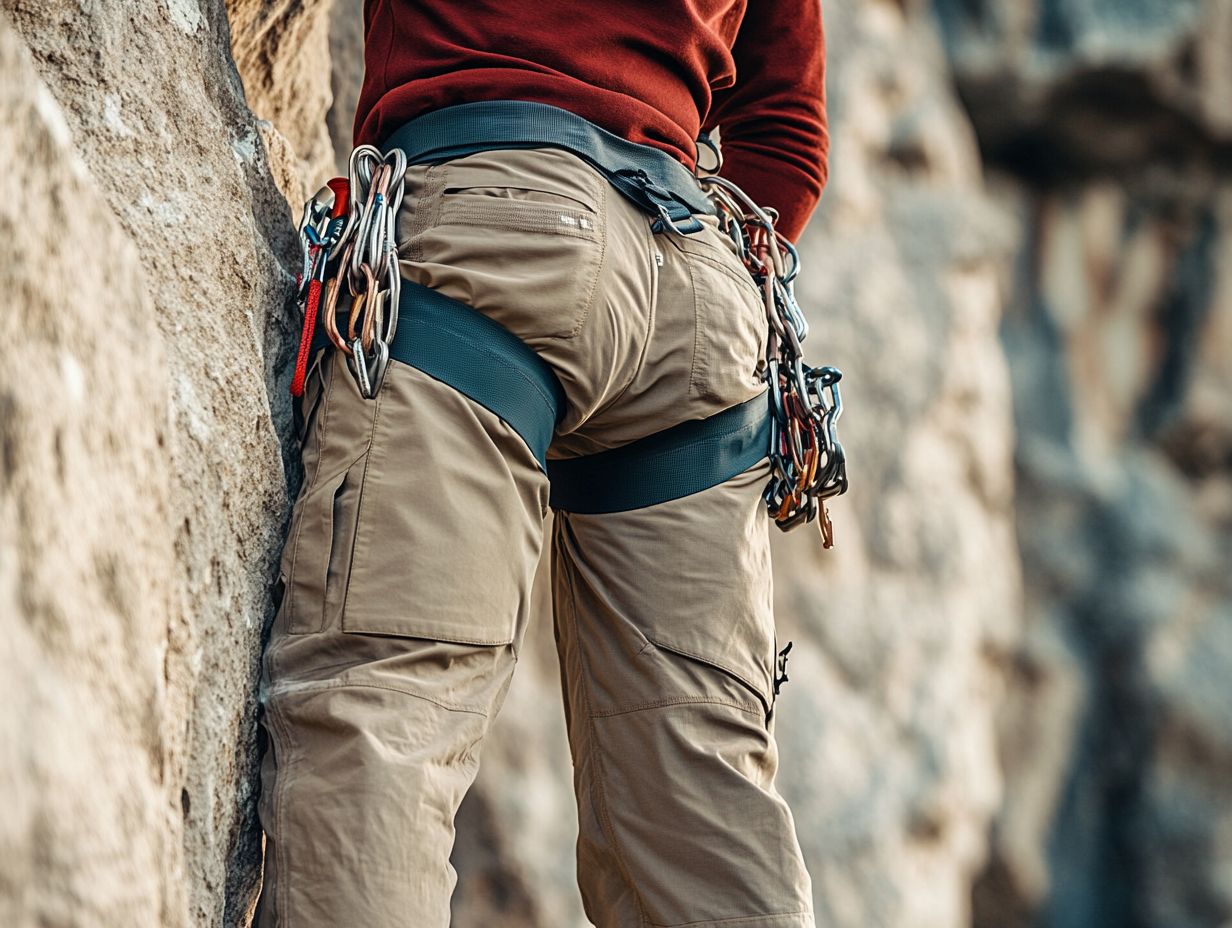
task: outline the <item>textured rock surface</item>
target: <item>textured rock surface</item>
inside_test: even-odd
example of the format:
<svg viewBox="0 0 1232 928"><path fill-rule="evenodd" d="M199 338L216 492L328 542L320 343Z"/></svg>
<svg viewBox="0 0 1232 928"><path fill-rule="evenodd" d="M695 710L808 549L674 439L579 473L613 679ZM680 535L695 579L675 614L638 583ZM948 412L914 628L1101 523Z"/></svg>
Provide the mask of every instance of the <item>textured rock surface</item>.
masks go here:
<svg viewBox="0 0 1232 928"><path fill-rule="evenodd" d="M38 172L6 170L0 183L0 234L9 245L5 280L11 303L0 317L0 339L31 362L0 365L0 584L1 740L5 749L0 785L5 807L0 826L0 922L14 927L40 924L157 924L164 911L182 906L179 883L162 877L179 862L179 813L163 782L168 766L182 760L165 748L164 715L169 697L162 678L170 617L177 611L170 478L164 447L170 429L163 347L139 256L74 151L64 118L7 22L0 20L0 157L5 165L38 165ZM78 268L82 254L107 253L109 260Z"/></svg>
<svg viewBox="0 0 1232 928"><path fill-rule="evenodd" d="M953 63L987 157L999 175L995 188L1024 229L1002 333L1013 371L1017 429L1018 521L1027 581L1027 629L1002 733L1008 799L994 830L992 863L976 888L978 924L1103 928L1156 925L1183 928L1232 925L1232 581L1232 171L1232 6L1226 2L938 2Z"/></svg>
<svg viewBox="0 0 1232 928"><path fill-rule="evenodd" d="M304 3L297 0L225 0L235 64L242 78L248 105L259 118L269 122L298 161L296 174L309 184L331 170L334 151L323 115L331 106L330 1ZM299 191L284 189L292 203L303 202Z"/></svg>
<svg viewBox="0 0 1232 928"><path fill-rule="evenodd" d="M839 546L825 553L808 533L778 539L780 637L796 640L777 723L783 760L780 785L796 806L824 927L1222 928L1232 922L1232 583L1232 57L1232 6L1225 0L864 0L826 5L834 147L831 185L802 249L809 266L800 295L814 323L813 354L846 370L844 431L856 483L833 510ZM146 5L7 0L0 3L0 231L10 250L0 272L15 308L0 319L0 729L0 925L243 925L260 869L253 809L256 657L294 469L286 436L289 327L284 309L295 255L292 213L347 149L359 70L359 0L161 0ZM459 827L455 925L568 928L585 924L573 885L574 816L549 618L544 607Z"/></svg>
<svg viewBox="0 0 1232 928"><path fill-rule="evenodd" d="M287 500L276 423L288 419L283 388L287 333L281 318L290 277L276 257L293 260L292 229L228 51L227 21L221 3L186 0L124 5L5 0L2 28L4 193L0 214L7 249L2 280L14 300L5 315L0 385L0 615L5 699L0 922L6 925L232 925L241 921L257 878L258 835L253 826L254 671Z"/></svg>
<svg viewBox="0 0 1232 928"><path fill-rule="evenodd" d="M794 807L814 878L819 924L838 928L955 926L969 923L970 879L983 863L985 829L1001 798L994 723L1006 657L1015 639L1021 610L1013 518L1009 380L997 341L999 268L1014 242L1011 226L985 200L975 139L944 77L944 57L929 18L887 2L827 6L833 181L801 249L810 266L799 293L814 322L813 351L847 371L845 441L853 468L853 488L833 506L838 546L826 553L812 537L785 536L776 553L779 637L796 639L778 729L783 759L781 785Z"/></svg>

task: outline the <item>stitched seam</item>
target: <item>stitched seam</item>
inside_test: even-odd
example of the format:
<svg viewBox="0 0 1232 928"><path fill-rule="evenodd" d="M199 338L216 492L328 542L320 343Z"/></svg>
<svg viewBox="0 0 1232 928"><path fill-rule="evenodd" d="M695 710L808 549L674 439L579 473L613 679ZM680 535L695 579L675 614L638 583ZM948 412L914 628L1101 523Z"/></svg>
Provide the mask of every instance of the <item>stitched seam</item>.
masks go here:
<svg viewBox="0 0 1232 928"><path fill-rule="evenodd" d="M442 193L448 198L468 198L493 200L506 199L541 206L558 206L565 209L579 210L590 216L596 215L598 211L592 204L595 198L592 190L591 202L589 203L569 193L546 189L544 185L536 187L507 182L463 185L456 183L445 187ZM538 200L527 197L506 197L496 194L484 193L474 193L475 190L487 191L492 189L509 190L559 197L569 203ZM456 162L475 155L464 155L443 163L449 163L454 170L461 166L464 170L471 165L460 165ZM518 151L530 151L535 149L522 149ZM487 154L491 152L477 152L476 154Z"/></svg>
<svg viewBox="0 0 1232 928"><path fill-rule="evenodd" d="M692 251L684 250L685 255L692 257L723 274L731 281L750 292L760 303L763 297L750 275L746 275L742 277L730 268L725 266L720 262L703 254Z"/></svg>
<svg viewBox="0 0 1232 928"><path fill-rule="evenodd" d="M451 634L447 637L436 634L427 635L411 634L391 628L382 628L369 625L361 628L349 625L343 632L349 634L358 634L377 635L404 638L416 638L424 640L492 647L507 645L513 642L509 639L473 638L463 638Z"/></svg>
<svg viewBox="0 0 1232 928"><path fill-rule="evenodd" d="M739 285L746 287L754 293L760 303L762 299L762 295L752 277L744 267L742 273L735 270L707 252L707 246L699 244L697 240L684 238L679 240L672 240L679 251L687 257L693 257L725 274L728 278ZM740 260L731 255L734 260Z"/></svg>
<svg viewBox="0 0 1232 928"><path fill-rule="evenodd" d="M690 705L709 704L730 707L755 716L760 717L762 713L761 709L731 700L708 697L672 697L623 708L595 712L591 714L591 718L607 718L678 705Z"/></svg>
<svg viewBox="0 0 1232 928"><path fill-rule="evenodd" d="M457 712L477 715L486 718L488 714L483 710L473 706L452 703L411 690L386 684L350 681L345 679L336 682L332 682L310 691L314 693L342 689L372 689L392 692L425 701L447 710Z"/></svg>
<svg viewBox="0 0 1232 928"><path fill-rule="evenodd" d="M352 575L358 552L363 513L363 500L368 474L372 461L371 451L373 446L385 391L380 389L375 397L372 423L367 442L360 456L367 455L361 477L358 497L356 501L355 523L351 549L351 556L345 579L339 613L339 627L346 632L346 612L350 597L352 584Z"/></svg>
<svg viewBox="0 0 1232 928"><path fill-rule="evenodd" d="M555 208L522 200L497 200L492 203L474 204L449 201L442 207L440 224L444 226L453 225L480 226L488 229L495 225L507 229L576 238L585 241L598 242L600 237L599 230L588 231L561 223L558 217L565 215L584 218L590 223L594 214L563 206ZM507 210L501 204L519 204L516 210ZM524 215L517 215L518 210L522 210Z"/></svg>
<svg viewBox="0 0 1232 928"><path fill-rule="evenodd" d="M669 926L661 925L656 923L652 924L652 928L696 928L696 926L707 926L738 925L742 923L771 920L795 919L812 915L811 910L802 910L797 912L760 916L747 916L714 920L705 920L674 924Z"/></svg>
<svg viewBox="0 0 1232 928"><path fill-rule="evenodd" d="M688 387L689 393L700 393L701 391L697 383L699 369L706 361L706 345L702 335L703 329L702 310L697 278L693 267L687 260L682 262L688 273L693 300L694 320L694 329L693 352L690 369ZM685 256L689 253L681 251Z"/></svg>
<svg viewBox="0 0 1232 928"><path fill-rule="evenodd" d="M440 204L446 179L439 169L441 165L431 165L425 170L424 187L417 205L426 203L426 209L412 211L413 224L410 257L413 262L420 263L424 262L423 243L423 234L439 225Z"/></svg>
<svg viewBox="0 0 1232 928"><path fill-rule="evenodd" d="M275 741L275 775L276 779L275 794L271 806L278 839L275 845L279 882L274 893L275 913L279 922L287 923L286 913L289 909L289 865L287 861L287 849L288 843L285 839L284 812L292 765L293 740L289 728L285 726L281 713L276 708L272 690L272 679L280 674L275 670L277 649L272 647L267 654L271 689L266 701L266 713L271 722L271 734ZM284 745L287 749L280 753L278 749Z"/></svg>
<svg viewBox="0 0 1232 928"><path fill-rule="evenodd" d="M598 286L607 268L607 262L609 241L608 218L608 199L610 191L605 181L602 186L595 184L592 188L596 195L597 204L599 208L597 215L599 252L597 269L592 281L581 313L570 334L573 338L579 334L591 314L598 292ZM594 174L591 178L592 184L598 179Z"/></svg>
<svg viewBox="0 0 1232 928"><path fill-rule="evenodd" d="M659 269L653 255L659 252L650 229L650 221L647 217L643 230L647 250L643 253L651 268L651 290L649 295L646 328L637 360L627 381L611 399L604 404L601 410L597 410L590 418L615 406L625 395L633 385L644 367L653 334L657 314L656 310L658 295Z"/></svg>
<svg viewBox="0 0 1232 928"><path fill-rule="evenodd" d="M572 570L566 570L566 577L570 603L569 617L573 627L574 641L582 671L580 675L580 688L590 731L590 755L597 770L591 788L597 793L599 817L612 848L612 852L637 905L639 915L643 925L650 925L650 919L619 845L609 813L603 784L605 765L598 744L597 732L591 707L588 660L583 646L578 620L579 611L574 579Z"/></svg>
<svg viewBox="0 0 1232 928"><path fill-rule="evenodd" d="M656 647L685 656L714 667L727 673L752 690L763 703L763 711L765 711L765 704L768 700L756 685L750 681L739 671L712 658L675 645L665 643L657 640L647 635L647 640Z"/></svg>
<svg viewBox="0 0 1232 928"><path fill-rule="evenodd" d="M370 682L348 678L345 671L341 678L334 680L313 681L305 684L287 684L281 687L270 688L270 698L300 695L314 696L320 693L343 689L374 689L392 692L426 701L448 710L487 717L487 712L482 707L466 704L455 703L425 694L411 689L390 684Z"/></svg>

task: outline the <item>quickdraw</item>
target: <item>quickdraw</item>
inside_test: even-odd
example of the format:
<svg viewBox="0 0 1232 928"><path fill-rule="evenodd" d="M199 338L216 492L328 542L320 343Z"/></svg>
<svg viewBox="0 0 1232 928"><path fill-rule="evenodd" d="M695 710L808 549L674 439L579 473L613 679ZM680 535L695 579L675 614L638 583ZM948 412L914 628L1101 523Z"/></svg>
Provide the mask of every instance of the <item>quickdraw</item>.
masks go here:
<svg viewBox="0 0 1232 928"><path fill-rule="evenodd" d="M403 195L406 165L405 153L396 149L386 156L373 146L358 146L350 155L347 178L334 178L306 204L299 231L303 264L297 283L297 302L303 314L303 326L291 394L301 396L319 315L330 342L345 355L363 397L373 399L379 390L389 362L389 345L396 331L401 282L396 241L396 219ZM351 301L344 336L338 325L339 302L344 278Z"/></svg>
<svg viewBox="0 0 1232 928"><path fill-rule="evenodd" d="M842 372L832 366L811 367L803 362L801 346L810 328L794 296L794 283L800 268L799 255L793 245L774 230L777 216L772 209L758 207L736 184L716 174L722 163L717 146L707 143L717 162L714 172L697 178L717 208L721 229L732 239L748 271L763 294L768 325L766 348L767 374L772 409L770 458L773 472L762 496L779 529L786 531L818 518L824 548L833 546L833 528L824 502L846 491L848 484L843 450L835 429L843 407L838 385Z"/></svg>

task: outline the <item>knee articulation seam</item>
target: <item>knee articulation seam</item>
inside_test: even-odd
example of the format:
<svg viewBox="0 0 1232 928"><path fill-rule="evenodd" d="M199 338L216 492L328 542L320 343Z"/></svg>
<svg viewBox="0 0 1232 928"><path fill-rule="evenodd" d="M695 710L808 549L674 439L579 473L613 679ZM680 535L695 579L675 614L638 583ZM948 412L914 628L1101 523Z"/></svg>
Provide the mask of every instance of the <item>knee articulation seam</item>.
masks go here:
<svg viewBox="0 0 1232 928"><path fill-rule="evenodd" d="M590 717L594 719L610 717L657 709L683 705L717 705L729 707L760 718L764 712L761 707L713 697L682 697L671 697L639 704L611 709L592 711Z"/></svg>
<svg viewBox="0 0 1232 928"><path fill-rule="evenodd" d="M284 683L272 688L269 695L271 701L280 696L303 693L315 693L338 689L354 689L358 688L384 690L428 702L448 711L479 715L487 719L488 713L481 707L452 703L405 688L384 684L344 680L297 683Z"/></svg>

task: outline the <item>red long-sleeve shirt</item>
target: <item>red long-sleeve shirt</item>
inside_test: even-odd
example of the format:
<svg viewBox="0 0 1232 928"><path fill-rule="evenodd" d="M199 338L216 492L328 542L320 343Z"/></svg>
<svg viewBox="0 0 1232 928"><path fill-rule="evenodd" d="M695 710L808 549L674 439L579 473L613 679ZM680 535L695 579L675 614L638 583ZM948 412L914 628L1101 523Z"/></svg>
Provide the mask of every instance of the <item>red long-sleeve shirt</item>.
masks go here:
<svg viewBox="0 0 1232 928"><path fill-rule="evenodd" d="M365 74L355 124L356 143L378 143L404 121L439 107L482 100L511 99L544 103L567 109L622 137L667 151L692 169L696 158L694 140L701 129L721 126L725 163L723 173L758 201L780 211L779 231L795 241L815 207L826 179L828 146L824 91L824 43L819 0L496 0L365 0Z"/></svg>

